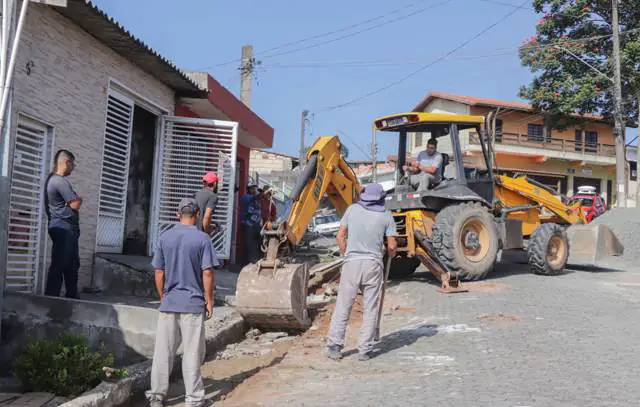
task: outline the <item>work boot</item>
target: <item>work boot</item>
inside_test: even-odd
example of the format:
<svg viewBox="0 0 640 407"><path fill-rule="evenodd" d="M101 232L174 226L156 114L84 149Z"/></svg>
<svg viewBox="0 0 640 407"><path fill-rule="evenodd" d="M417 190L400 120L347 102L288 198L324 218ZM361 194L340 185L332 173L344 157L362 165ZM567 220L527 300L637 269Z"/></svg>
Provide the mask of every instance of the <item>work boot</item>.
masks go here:
<svg viewBox="0 0 640 407"><path fill-rule="evenodd" d="M339 360L342 358L341 347L340 347L336 345L329 345L327 351L327 357L330 359L335 360Z"/></svg>

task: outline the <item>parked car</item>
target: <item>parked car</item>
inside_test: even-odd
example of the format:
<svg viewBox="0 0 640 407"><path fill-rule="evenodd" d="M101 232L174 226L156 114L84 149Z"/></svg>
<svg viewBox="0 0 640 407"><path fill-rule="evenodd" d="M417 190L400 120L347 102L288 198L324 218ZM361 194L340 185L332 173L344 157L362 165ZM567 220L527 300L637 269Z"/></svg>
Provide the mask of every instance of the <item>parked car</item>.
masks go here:
<svg viewBox="0 0 640 407"><path fill-rule="evenodd" d="M586 186L580 186L577 193L569 199L569 204L573 204L578 201L579 201L587 221L590 222L607 211L605 200L596 192L596 187Z"/></svg>
<svg viewBox="0 0 640 407"><path fill-rule="evenodd" d="M314 217L310 226L311 231L324 236L333 235L337 234L340 227L340 218L335 214L326 214L324 215L318 215Z"/></svg>

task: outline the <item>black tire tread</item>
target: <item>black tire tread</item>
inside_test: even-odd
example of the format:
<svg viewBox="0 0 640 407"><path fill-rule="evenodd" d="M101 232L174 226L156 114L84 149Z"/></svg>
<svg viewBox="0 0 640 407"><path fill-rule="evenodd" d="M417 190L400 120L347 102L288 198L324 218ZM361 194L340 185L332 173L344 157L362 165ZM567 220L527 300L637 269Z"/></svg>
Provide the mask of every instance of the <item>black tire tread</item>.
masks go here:
<svg viewBox="0 0 640 407"><path fill-rule="evenodd" d="M484 279L493 268L496 260L499 246L498 241L498 235L495 220L485 207L479 203L471 202L466 202L449 206L440 211L436 217L436 221L432 230L432 243L440 259L450 270L453 275L464 281L475 281ZM454 228L456 221L472 213L477 214L484 218L496 241L496 248L493 261L484 267L473 270L467 270L463 269L456 259L455 250Z"/></svg>
<svg viewBox="0 0 640 407"><path fill-rule="evenodd" d="M551 268L547 261L546 255L548 243L554 235L562 237L567 247L567 258L570 249L566 231L563 227L555 223L547 223L541 225L535 230L530 239L527 250L527 254L532 274L545 275L549 276L563 274L567 259L566 258L563 267L559 270L555 270Z"/></svg>

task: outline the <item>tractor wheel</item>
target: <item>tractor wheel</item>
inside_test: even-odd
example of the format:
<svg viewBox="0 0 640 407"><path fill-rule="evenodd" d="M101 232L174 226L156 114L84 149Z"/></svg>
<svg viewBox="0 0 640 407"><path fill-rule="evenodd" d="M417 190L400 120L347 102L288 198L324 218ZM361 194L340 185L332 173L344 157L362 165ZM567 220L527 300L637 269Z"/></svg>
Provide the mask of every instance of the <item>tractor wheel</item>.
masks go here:
<svg viewBox="0 0 640 407"><path fill-rule="evenodd" d="M452 275L464 281L483 279L494 268L499 248L499 239L495 219L482 205L475 203L461 203L446 207L438 213L432 231L432 243L440 259L450 270Z"/></svg>
<svg viewBox="0 0 640 407"><path fill-rule="evenodd" d="M391 263L389 274L389 279L397 280L406 279L412 276L421 263L419 259L415 257L410 258L408 257L402 257L398 256L393 259ZM386 265L386 257L385 259L385 267Z"/></svg>
<svg viewBox="0 0 640 407"><path fill-rule="evenodd" d="M562 273L566 265L569 254L569 243L565 229L560 225L553 223L548 223L540 226L536 229L530 239L528 246L528 257L532 273L540 275L557 275Z"/></svg>

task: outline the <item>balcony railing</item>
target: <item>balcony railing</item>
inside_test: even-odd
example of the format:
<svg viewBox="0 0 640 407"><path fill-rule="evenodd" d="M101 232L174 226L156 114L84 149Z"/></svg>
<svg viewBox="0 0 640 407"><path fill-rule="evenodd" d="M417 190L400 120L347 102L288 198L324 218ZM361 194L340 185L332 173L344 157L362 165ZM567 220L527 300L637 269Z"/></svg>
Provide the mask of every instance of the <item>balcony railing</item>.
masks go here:
<svg viewBox="0 0 640 407"><path fill-rule="evenodd" d="M496 134L495 145L509 145L550 150L567 153L577 153L610 157L615 157L615 145L597 143L581 142L572 140L549 137L545 138L532 136L526 134L506 133ZM470 144L476 145L480 144L478 133L470 133Z"/></svg>

